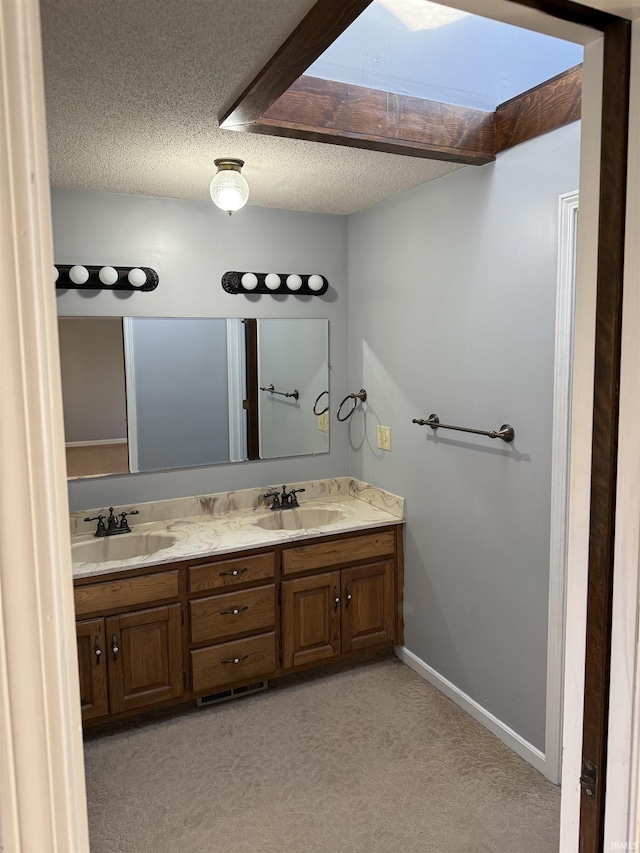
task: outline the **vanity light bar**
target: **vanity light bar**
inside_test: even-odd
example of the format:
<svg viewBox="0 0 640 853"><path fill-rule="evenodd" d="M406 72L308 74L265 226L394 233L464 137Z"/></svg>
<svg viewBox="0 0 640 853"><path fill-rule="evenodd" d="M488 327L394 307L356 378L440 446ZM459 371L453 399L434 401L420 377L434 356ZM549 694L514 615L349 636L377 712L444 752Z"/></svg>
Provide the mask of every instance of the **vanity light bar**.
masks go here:
<svg viewBox="0 0 640 853"><path fill-rule="evenodd" d="M151 291L157 288L159 281L158 273L151 268L143 267L138 267L75 265L56 265L54 267L54 278L56 289L103 290L132 291Z"/></svg>
<svg viewBox="0 0 640 853"><path fill-rule="evenodd" d="M271 294L291 294L320 296L327 292L329 284L325 277L317 274L307 275L280 273L264 273L229 271L222 275L222 286L225 291L231 294L246 294L250 293Z"/></svg>

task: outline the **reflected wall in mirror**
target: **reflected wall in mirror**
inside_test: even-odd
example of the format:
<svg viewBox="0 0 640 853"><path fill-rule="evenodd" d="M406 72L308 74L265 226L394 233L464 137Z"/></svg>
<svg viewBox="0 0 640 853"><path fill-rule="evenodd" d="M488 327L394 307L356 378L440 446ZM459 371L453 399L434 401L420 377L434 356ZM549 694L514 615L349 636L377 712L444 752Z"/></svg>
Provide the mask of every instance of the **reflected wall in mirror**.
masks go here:
<svg viewBox="0 0 640 853"><path fill-rule="evenodd" d="M328 426L312 412L318 394L328 389L328 320L252 320L204 318L99 317L59 318L59 324L68 478L202 466L227 462L329 452ZM264 376L266 384L294 383L298 388L298 400L258 390Z"/></svg>
<svg viewBox="0 0 640 853"><path fill-rule="evenodd" d="M227 352L231 340L241 344L240 335L227 335L227 327L241 324L240 320L197 318L188 319L137 317L124 319L125 364L128 410L128 426L131 472L151 471L169 468L182 468L242 460L246 458L244 437L239 448L229 442L235 436L230 426L230 413L241 409L245 388L229 382L229 362L243 361L243 348L239 346L237 352Z"/></svg>
<svg viewBox="0 0 640 853"><path fill-rule="evenodd" d="M261 458L269 458L329 452L328 418L325 426L314 413L314 404L319 395L328 390L328 320L303 320L265 319L257 321L258 375L259 394L259 442ZM273 391L263 390L272 387Z"/></svg>

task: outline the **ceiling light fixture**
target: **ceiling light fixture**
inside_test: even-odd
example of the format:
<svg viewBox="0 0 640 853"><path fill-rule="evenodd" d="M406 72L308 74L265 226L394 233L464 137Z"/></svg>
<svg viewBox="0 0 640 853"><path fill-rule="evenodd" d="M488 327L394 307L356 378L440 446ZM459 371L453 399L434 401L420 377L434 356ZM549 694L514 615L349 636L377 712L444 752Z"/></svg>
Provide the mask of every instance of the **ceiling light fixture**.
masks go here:
<svg viewBox="0 0 640 853"><path fill-rule="evenodd" d="M231 214L244 206L249 198L249 186L241 171L245 161L234 158L221 158L213 161L218 170L210 184L210 192L212 200L219 208Z"/></svg>

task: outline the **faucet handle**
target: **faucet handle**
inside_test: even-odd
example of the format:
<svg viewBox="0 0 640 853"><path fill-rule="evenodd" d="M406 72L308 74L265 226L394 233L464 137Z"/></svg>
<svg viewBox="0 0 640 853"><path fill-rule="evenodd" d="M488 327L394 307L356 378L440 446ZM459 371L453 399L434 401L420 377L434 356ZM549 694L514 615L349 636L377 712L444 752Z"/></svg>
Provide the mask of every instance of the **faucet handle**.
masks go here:
<svg viewBox="0 0 640 853"><path fill-rule="evenodd" d="M273 497L272 508L280 508L280 497L279 493L275 491L271 491L263 495L264 498Z"/></svg>
<svg viewBox="0 0 640 853"><path fill-rule="evenodd" d="M127 531L130 530L129 525L127 521L127 516L140 514L138 510L129 510L128 512L126 511L119 514L121 521L119 527L119 529Z"/></svg>
<svg viewBox="0 0 640 853"><path fill-rule="evenodd" d="M290 505L294 507L299 506L298 501L295 494L306 491L305 487L299 489L292 489L289 496L290 498Z"/></svg>
<svg viewBox="0 0 640 853"><path fill-rule="evenodd" d="M105 515L100 514L95 517L86 517L84 520L85 522L98 521L97 529L95 535L97 536L102 534L106 532L106 528L104 523Z"/></svg>

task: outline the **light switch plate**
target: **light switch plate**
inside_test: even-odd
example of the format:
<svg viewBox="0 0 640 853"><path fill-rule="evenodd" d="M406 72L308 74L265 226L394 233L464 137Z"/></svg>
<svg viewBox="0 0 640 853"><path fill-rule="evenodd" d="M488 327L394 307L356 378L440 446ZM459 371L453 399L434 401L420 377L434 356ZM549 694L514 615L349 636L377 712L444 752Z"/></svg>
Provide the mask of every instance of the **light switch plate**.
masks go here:
<svg viewBox="0 0 640 853"><path fill-rule="evenodd" d="M318 416L318 428L320 431L327 432L329 431L329 412L325 412Z"/></svg>
<svg viewBox="0 0 640 853"><path fill-rule="evenodd" d="M377 428L377 445L380 450L391 451L391 432L390 427L378 425Z"/></svg>

